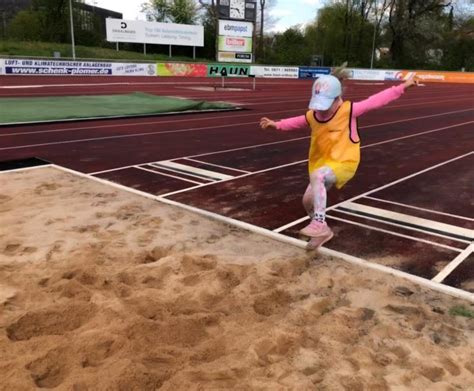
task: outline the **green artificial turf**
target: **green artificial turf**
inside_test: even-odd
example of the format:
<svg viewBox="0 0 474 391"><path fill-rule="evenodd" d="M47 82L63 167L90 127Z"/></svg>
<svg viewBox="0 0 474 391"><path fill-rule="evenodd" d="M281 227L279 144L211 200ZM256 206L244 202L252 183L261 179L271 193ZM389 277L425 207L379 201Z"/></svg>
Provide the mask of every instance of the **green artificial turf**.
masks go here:
<svg viewBox="0 0 474 391"><path fill-rule="evenodd" d="M121 116L130 116L164 114L173 112L232 109L236 107L229 104L218 102L210 102L164 97L141 93L134 93L125 95L78 96L25 98L0 98L0 124L52 121L92 118L101 118Z"/></svg>

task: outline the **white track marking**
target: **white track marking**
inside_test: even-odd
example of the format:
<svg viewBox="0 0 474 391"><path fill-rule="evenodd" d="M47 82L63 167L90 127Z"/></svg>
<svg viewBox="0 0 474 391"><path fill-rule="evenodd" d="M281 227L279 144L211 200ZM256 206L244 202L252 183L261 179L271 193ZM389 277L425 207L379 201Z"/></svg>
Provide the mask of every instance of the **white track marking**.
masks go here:
<svg viewBox="0 0 474 391"><path fill-rule="evenodd" d="M425 230L419 228L411 227L401 224L387 221L376 217L378 216L363 216L359 214L350 211L342 210L338 208L332 211L337 212L343 214L368 220L378 222L383 224L401 228L411 231L419 232L427 235L434 236L450 240L456 242L464 243L465 244L470 244L471 242L467 240L456 238L438 233L432 232Z"/></svg>
<svg viewBox="0 0 474 391"><path fill-rule="evenodd" d="M181 157L174 158L173 160L186 159L190 159L190 158L206 156L242 150L251 149L259 147L277 144L281 144L289 142L299 141L308 138L308 136L304 136L306 137L301 137L293 139L285 140L274 142L259 144L243 147L217 151L213 152L200 154ZM132 167L135 165L131 165L112 169L95 172L89 173L91 175L95 175L107 172L111 172L117 170L119 170L130 167ZM140 163L143 164L151 164L157 161L152 161L154 162ZM239 170L248 173L252 172L247 171ZM306 161L308 160L303 160Z"/></svg>
<svg viewBox="0 0 474 391"><path fill-rule="evenodd" d="M471 243L467 248L452 261L439 273L432 280L433 282L440 283L444 281L465 259L473 253L474 249L474 243Z"/></svg>
<svg viewBox="0 0 474 391"><path fill-rule="evenodd" d="M247 171L233 168L226 166L216 164L202 161L194 159L188 158L183 158L183 159L198 163L199 163L215 167L226 169L232 171L236 171L244 173L250 173L250 171ZM179 158L177 159L173 159L175 160L179 160Z"/></svg>
<svg viewBox="0 0 474 391"><path fill-rule="evenodd" d="M417 106L430 105L438 103L443 103L456 101L457 103L461 97L462 98L465 96L457 96L457 97L450 99L430 101L415 103L395 105L390 105L384 106L378 109L379 111L383 110L387 110L397 108L412 107ZM253 106L273 104L288 104L288 100L286 101L269 102L255 103L244 103L240 105L245 106L251 105ZM303 102L307 102L309 100L307 99L303 100L292 100L291 103Z"/></svg>
<svg viewBox="0 0 474 391"><path fill-rule="evenodd" d="M214 220L220 221L254 233L262 235L268 238L292 245L302 249L306 248L307 242L276 233L271 231L254 225L229 218L210 212L183 204L158 196L157 196L98 178L56 165L51 166L57 169L69 173L73 175L89 179L105 185L119 189L150 199L159 201L162 203L187 210ZM322 247L317 252L323 255L341 259L349 263L368 269L375 270L407 280L429 289L463 299L468 301L474 303L474 294L455 288L441 284L382 265L377 264L346 254L333 250Z"/></svg>
<svg viewBox="0 0 474 391"><path fill-rule="evenodd" d="M342 208L346 208L352 211L366 213L397 221L408 224L412 224L421 227L459 236L466 238L470 241L474 240L474 231L464 228L431 220L382 209L353 202L346 202L339 206ZM458 239L450 238L454 241ZM359 216L363 218L365 216ZM405 227L409 229L411 227Z"/></svg>
<svg viewBox="0 0 474 391"><path fill-rule="evenodd" d="M461 123L449 126L439 128L422 132L412 134L392 139L382 141L363 146L361 146L361 149L381 145L392 142L424 135L440 131L453 128L462 126L474 123L474 121L469 121L467 122Z"/></svg>
<svg viewBox="0 0 474 391"><path fill-rule="evenodd" d="M372 230L407 239L412 241L419 242L451 250L457 252L461 252L461 249L450 246L441 244L431 241L402 234L388 230L371 226L346 219L341 218L328 214L326 218L335 220L365 228Z"/></svg>
<svg viewBox="0 0 474 391"><path fill-rule="evenodd" d="M0 148L0 150L19 149L52 145L58 145L76 143L89 142L99 140L119 139L124 138L130 138L137 137L159 135L159 134L178 133L189 132L199 130L207 130L221 128L235 127L235 124L227 124L223 125L218 125L206 127L184 129L184 130L167 131L149 132L145 132L133 134L120 135L81 139L60 141L59 142L41 143L37 144L25 145L13 147ZM256 123L254 122L250 122L246 123L242 123L239 125L251 125Z"/></svg>
<svg viewBox="0 0 474 391"><path fill-rule="evenodd" d="M243 178L270 171L295 165L296 164L300 164L306 162L306 160L302 160L302 161L291 163L286 164L275 167L265 169L247 174L242 175L238 177L220 181L216 183L221 183L230 181ZM211 183L207 184L204 184L200 186L197 186L186 189L175 191L162 195L162 197L165 197L185 192L193 190L198 188L205 187L217 184L215 183Z"/></svg>
<svg viewBox="0 0 474 391"><path fill-rule="evenodd" d="M474 219L463 216L452 214L437 211L430 209L422 208L406 204L391 201L378 198L370 196L365 197L365 198L385 203L396 205L403 207L422 211L431 213L455 218L474 222Z"/></svg>
<svg viewBox="0 0 474 391"><path fill-rule="evenodd" d="M268 143L254 145L230 149L204 153L200 154L174 158L173 160L207 156L224 153L256 148L270 145L287 143L301 140L310 138L310 136L306 136L297 138ZM409 138L418 136L447 129L453 127L464 126L462 125L468 124L474 121L453 125L450 127L445 127L422 132L383 141L372 144L366 145L361 147L361 149L370 147L382 144L400 140L405 138ZM135 166L133 165L129 166L125 166L112 169L106 170L90 173L91 175L95 175L101 173L124 169L125 168ZM154 162L149 162L147 163L140 163L143 164L150 164Z"/></svg>
<svg viewBox="0 0 474 391"><path fill-rule="evenodd" d="M215 182L215 180L209 178L205 178L201 176L196 175L189 173L178 172L177 170L165 167L161 167L151 163L152 164L140 165L142 167L146 166L155 168L154 169L153 171L151 168L146 168L152 171L157 172L163 171L172 173L176 175L186 175L184 176L195 178L201 180L197 182L199 183L199 184Z"/></svg>
<svg viewBox="0 0 474 391"><path fill-rule="evenodd" d="M238 111L239 114L224 115L217 118L215 117L190 118L159 121L137 122L133 122L125 124L114 124L93 126L77 127L72 128L34 131L25 132L7 133L0 134L0 137L14 136L18 136L32 134L63 133L71 131L86 130L93 130L105 128L132 127L146 125L159 125L173 123L205 121L211 120L246 117L251 116L259 116L262 114L250 113L242 114L242 111ZM467 109L459 110L424 116L414 117L399 120L367 125L359 127L359 130L392 124L413 121L428 118L460 113L468 111L474 111L471 107ZM282 114L281 110L264 113L267 116L273 114ZM294 112L302 112L302 109L294 109L290 110L284 110L285 113ZM257 126L257 119L255 123Z"/></svg>
<svg viewBox="0 0 474 391"><path fill-rule="evenodd" d="M470 111L474 111L474 109L470 108L466 109L436 114L416 117L412 117L407 119L403 119L376 124L367 125L359 127L359 130L364 129L393 124L411 121L423 119L430 118L447 115L460 113Z"/></svg>
<svg viewBox="0 0 474 391"><path fill-rule="evenodd" d="M235 176L227 175L199 168L169 161L160 161L150 164L150 165L157 168L161 168L179 171L182 171L183 174L188 175L195 176L204 179L203 176L208 178L205 180L226 180L233 179Z"/></svg>
<svg viewBox="0 0 474 391"><path fill-rule="evenodd" d="M328 207L325 211L329 211L336 208L340 206L345 202L351 202L382 190L409 179L430 171L445 165L464 158L473 154L474 152L470 152L432 166L409 175L398 179L389 183L379 187L363 193L349 199L333 205ZM307 215L306 217L300 218L281 227L275 229L275 232L280 232L285 229L291 228L291 227L309 219Z"/></svg>
<svg viewBox="0 0 474 391"><path fill-rule="evenodd" d="M189 182L195 184L201 184L201 182L194 181L189 179L176 176L169 174L148 169L144 167L136 166L133 167L133 168L152 173L156 175L161 175L173 178L184 181Z"/></svg>

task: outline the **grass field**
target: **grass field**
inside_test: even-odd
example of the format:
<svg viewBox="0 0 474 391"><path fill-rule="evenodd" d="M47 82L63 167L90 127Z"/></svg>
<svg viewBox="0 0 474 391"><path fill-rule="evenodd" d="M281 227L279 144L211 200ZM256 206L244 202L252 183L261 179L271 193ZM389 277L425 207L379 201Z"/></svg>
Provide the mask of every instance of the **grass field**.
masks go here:
<svg viewBox="0 0 474 391"><path fill-rule="evenodd" d="M5 41L0 41L0 56L48 57L53 57L53 52L60 52L62 58L72 58L71 44L44 42L9 41ZM76 46L76 57L84 59L99 59L122 60L151 61L167 61L171 59L168 55L158 54L145 54L131 51L110 49L98 47ZM172 61L195 61L204 62L208 60L197 58L194 60L190 57L178 56L173 56Z"/></svg>

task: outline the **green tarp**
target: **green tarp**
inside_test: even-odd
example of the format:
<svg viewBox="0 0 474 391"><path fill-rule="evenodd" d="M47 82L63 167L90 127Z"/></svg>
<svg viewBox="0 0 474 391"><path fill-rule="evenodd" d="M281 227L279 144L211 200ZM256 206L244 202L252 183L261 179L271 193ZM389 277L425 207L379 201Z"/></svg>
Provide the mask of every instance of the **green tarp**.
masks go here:
<svg viewBox="0 0 474 391"><path fill-rule="evenodd" d="M193 100L164 97L141 93L134 93L125 95L89 96L44 97L32 98L0 98L0 124L5 124L37 122L95 118L118 117L164 114L172 112L200 111L211 110L230 110L236 108L228 103L197 101Z"/></svg>

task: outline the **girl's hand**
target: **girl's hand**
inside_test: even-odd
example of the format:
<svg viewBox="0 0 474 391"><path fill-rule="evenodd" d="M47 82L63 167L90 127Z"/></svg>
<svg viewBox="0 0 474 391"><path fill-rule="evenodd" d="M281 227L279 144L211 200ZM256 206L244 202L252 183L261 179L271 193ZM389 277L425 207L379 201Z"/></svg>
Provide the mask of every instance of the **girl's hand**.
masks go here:
<svg viewBox="0 0 474 391"><path fill-rule="evenodd" d="M270 118L264 117L260 119L260 127L263 129L277 129L277 125L275 121L268 119Z"/></svg>
<svg viewBox="0 0 474 391"><path fill-rule="evenodd" d="M419 82L414 73L413 75L411 75L409 79L406 80L403 84L405 90L415 85L418 86Z"/></svg>

